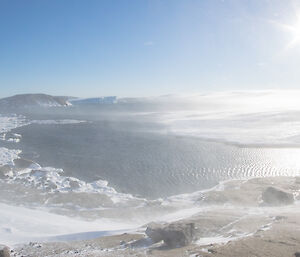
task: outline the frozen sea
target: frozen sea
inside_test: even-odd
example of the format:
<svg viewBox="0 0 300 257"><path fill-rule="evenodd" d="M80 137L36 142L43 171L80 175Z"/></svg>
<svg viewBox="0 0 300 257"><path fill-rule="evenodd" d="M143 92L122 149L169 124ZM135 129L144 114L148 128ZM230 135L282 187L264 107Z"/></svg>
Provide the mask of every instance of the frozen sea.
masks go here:
<svg viewBox="0 0 300 257"><path fill-rule="evenodd" d="M153 220L169 220L171 216L177 219L197 212L204 208L199 201L195 200L195 193L214 188L221 190L222 181L255 177L288 176L300 176L300 106L297 100L300 92L278 91L265 91L263 92L238 92L185 96L167 96L155 98L124 99L113 105L97 105L27 109L13 113L5 112L0 115L0 239L1 243L13 244L35 240L52 240L59 236L72 235L84 232L94 232L93 236L117 233L134 229ZM182 201L175 200L178 195ZM281 100L288 97L289 101Z"/></svg>

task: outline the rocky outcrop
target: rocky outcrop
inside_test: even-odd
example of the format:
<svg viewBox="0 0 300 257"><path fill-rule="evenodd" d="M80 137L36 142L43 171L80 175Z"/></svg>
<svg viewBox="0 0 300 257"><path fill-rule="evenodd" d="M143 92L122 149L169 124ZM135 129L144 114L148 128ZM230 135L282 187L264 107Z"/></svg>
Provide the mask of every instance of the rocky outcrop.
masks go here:
<svg viewBox="0 0 300 257"><path fill-rule="evenodd" d="M4 245L0 245L0 257L10 257L10 251L8 247Z"/></svg>
<svg viewBox="0 0 300 257"><path fill-rule="evenodd" d="M151 237L152 242L155 243L162 241L164 242L166 246L171 247L169 248L181 247L185 246L189 244L193 241L195 233L195 227L194 223L190 223L186 224L182 223L176 223L165 225L158 224L154 223L150 223L146 230L146 234L150 239Z"/></svg>
<svg viewBox="0 0 300 257"><path fill-rule="evenodd" d="M263 190L262 197L263 205L271 206L275 206L288 205L293 204L294 200L293 194L290 193L278 188L272 187L268 187L264 192Z"/></svg>

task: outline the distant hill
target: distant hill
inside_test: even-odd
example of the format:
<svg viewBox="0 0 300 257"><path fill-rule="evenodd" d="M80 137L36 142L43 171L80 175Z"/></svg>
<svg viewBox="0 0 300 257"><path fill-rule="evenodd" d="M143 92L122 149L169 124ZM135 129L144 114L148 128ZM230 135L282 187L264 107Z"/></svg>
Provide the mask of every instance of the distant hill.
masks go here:
<svg viewBox="0 0 300 257"><path fill-rule="evenodd" d="M60 96L54 96L43 94L20 94L22 95L17 95L10 97L0 99L0 108L5 109L16 109L30 107L52 107L67 106L71 104L67 101L71 98L70 97Z"/></svg>

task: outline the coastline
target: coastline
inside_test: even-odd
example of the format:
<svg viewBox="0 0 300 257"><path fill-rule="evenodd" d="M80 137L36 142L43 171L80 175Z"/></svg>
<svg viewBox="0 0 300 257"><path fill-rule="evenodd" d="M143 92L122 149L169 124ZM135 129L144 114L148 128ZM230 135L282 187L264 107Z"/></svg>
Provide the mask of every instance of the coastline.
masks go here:
<svg viewBox="0 0 300 257"><path fill-rule="evenodd" d="M206 205L213 207L187 218L172 222L171 225L181 228L191 223L195 225L196 231L192 241L186 245L175 247L171 247L162 242L155 242L145 234L146 228L152 225L147 224L135 232L102 237L88 240L57 242L47 242L43 243L35 242L14 247L11 256L41 256L105 256L109 257L116 256L160 256L164 257L183 256L193 257L200 256L206 257L211 256L239 257L244 256L261 256L284 257L293 256L300 251L300 195L300 177L274 177L272 178L257 178L239 181L229 181L225 183L223 189L211 190L204 193L204 201ZM261 195L269 187L279 188L294 195L295 202L291 204L283 204L268 206L263 205ZM167 227L171 224L163 224Z"/></svg>

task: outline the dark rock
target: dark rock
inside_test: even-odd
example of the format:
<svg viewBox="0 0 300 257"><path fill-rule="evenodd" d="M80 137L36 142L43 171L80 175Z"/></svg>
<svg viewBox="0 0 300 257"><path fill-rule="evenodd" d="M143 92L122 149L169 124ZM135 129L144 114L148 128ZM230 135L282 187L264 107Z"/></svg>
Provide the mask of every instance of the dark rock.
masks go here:
<svg viewBox="0 0 300 257"><path fill-rule="evenodd" d="M214 254L218 252L214 249L208 249L209 254L210 253L213 253Z"/></svg>
<svg viewBox="0 0 300 257"><path fill-rule="evenodd" d="M145 232L147 236L151 238L152 242L155 243L162 241L163 239L162 231L163 229L162 225L154 223L150 223L152 224L149 224Z"/></svg>
<svg viewBox="0 0 300 257"><path fill-rule="evenodd" d="M296 252L295 255L295 257L300 257L300 252Z"/></svg>
<svg viewBox="0 0 300 257"><path fill-rule="evenodd" d="M287 218L288 217L284 216L278 215L280 216L275 216L275 220L277 221L287 219Z"/></svg>
<svg viewBox="0 0 300 257"><path fill-rule="evenodd" d="M294 203L294 199L293 194L287 192L281 189L280 189L273 187L268 187L262 194L263 205L274 206L287 205L292 204Z"/></svg>
<svg viewBox="0 0 300 257"><path fill-rule="evenodd" d="M195 231L195 227L194 223L190 223L186 224L182 223L175 223L166 225L162 225L153 223L147 227L146 231L146 235L151 238L152 242L155 243L162 241L170 248L181 247L185 246L191 243L194 238Z"/></svg>
<svg viewBox="0 0 300 257"><path fill-rule="evenodd" d="M4 245L0 245L0 257L10 257L10 249L6 246Z"/></svg>

